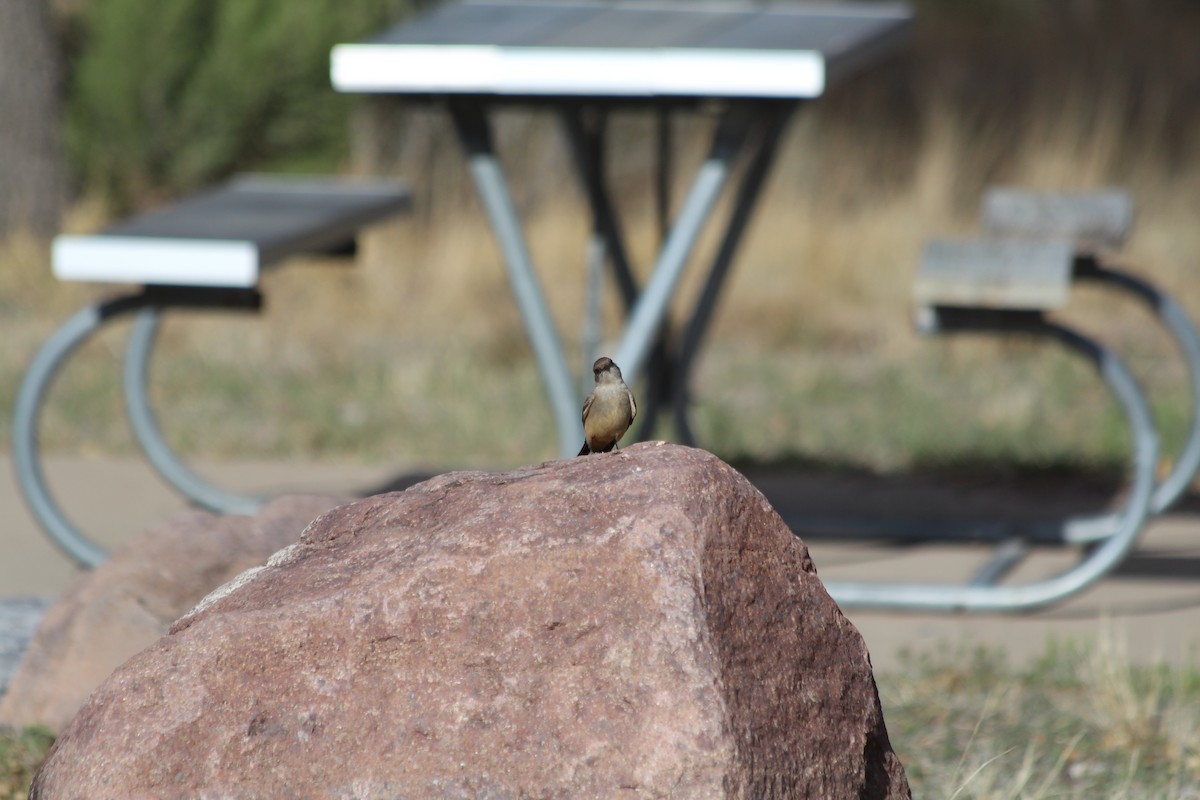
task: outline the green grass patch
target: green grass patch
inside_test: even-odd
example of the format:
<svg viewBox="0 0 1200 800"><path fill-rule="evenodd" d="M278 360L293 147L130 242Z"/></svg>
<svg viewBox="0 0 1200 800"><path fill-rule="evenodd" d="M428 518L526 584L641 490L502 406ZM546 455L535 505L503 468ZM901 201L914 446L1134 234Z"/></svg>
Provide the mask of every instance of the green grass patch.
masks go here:
<svg viewBox="0 0 1200 800"><path fill-rule="evenodd" d="M898 358L884 358L873 352L832 353L819 349L762 351L718 344L705 355L693 384L692 419L698 445L736 462L837 464L874 471L940 469L970 463L1030 472L1071 463L1090 471L1122 471L1129 459L1128 429L1119 408L1088 366L1062 353L1033 351L983 359L957 354L931 344ZM233 322L215 341L167 340L155 355L151 375L151 398L167 438L183 455L222 458L351 458L373 462L399 459L431 465L515 465L554 456L555 429L537 368L527 354L500 361L485 347L442 341L421 346L369 338L354 341L254 342L253 322ZM134 447L125 419L120 389L121 331L114 331L92 344L68 365L52 388L41 428L41 441L48 450L128 454ZM1190 397L1184 386L1156 387L1154 405L1167 447L1175 447L1187 430ZM20 370L11 364L0 368L0 433L6 437ZM665 424L656 433L657 438L673 438Z"/></svg>
<svg viewBox="0 0 1200 800"><path fill-rule="evenodd" d="M833 353L824 348L753 354L717 346L704 363L693 394L694 426L704 446L738 463L802 461L856 466L877 471L937 469L964 463L1003 465L1006 470L1035 471L1070 463L1094 471L1121 470L1130 458L1129 430L1120 409L1096 374L1083 361L1058 351L1027 348L1007 355L960 353L933 343L899 357L883 358L874 353ZM1186 432L1190 396L1183 386L1155 387L1154 406L1166 445L1173 448Z"/></svg>
<svg viewBox="0 0 1200 800"><path fill-rule="evenodd" d="M18 732L0 730L0 800L25 800L28 796L29 789L34 773L55 740L54 734L44 727L36 726L26 728Z"/></svg>

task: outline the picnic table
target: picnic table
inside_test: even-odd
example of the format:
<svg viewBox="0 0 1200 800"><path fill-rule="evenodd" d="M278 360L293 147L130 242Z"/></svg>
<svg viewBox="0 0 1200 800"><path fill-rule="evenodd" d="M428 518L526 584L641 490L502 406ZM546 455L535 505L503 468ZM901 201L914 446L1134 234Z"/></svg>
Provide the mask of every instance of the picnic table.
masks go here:
<svg viewBox="0 0 1200 800"><path fill-rule="evenodd" d="M492 134L492 116L501 106L522 105L547 109L560 116L592 214L593 229L602 242L628 311L614 358L628 380L639 376L654 356L643 426L651 427L659 395L673 398L678 430L689 440L686 397L688 374L748 220L772 165L782 133L795 108L891 53L906 38L913 16L899 3L753 4L730 2L547 2L543 0L469 0L446 4L364 42L338 45L332 52L332 83L341 92L382 93L444 104L450 112L481 201L497 239L554 414L560 456L574 455L582 438L579 392L541 288ZM714 108L718 118L709 152L667 231L648 282L637 285L605 175L604 119L609 110L632 107L665 114L703 104ZM741 158L747 159L719 245L675 352L668 352L658 336L698 238L713 220L715 207Z"/></svg>

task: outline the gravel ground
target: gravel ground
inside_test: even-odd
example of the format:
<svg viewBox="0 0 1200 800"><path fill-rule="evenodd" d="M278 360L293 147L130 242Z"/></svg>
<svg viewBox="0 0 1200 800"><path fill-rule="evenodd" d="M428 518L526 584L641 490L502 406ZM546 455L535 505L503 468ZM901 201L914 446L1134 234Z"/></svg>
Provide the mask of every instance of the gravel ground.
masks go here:
<svg viewBox="0 0 1200 800"><path fill-rule="evenodd" d="M0 599L0 696L7 690L8 684L33 636L37 626L53 599L48 597L21 597Z"/></svg>

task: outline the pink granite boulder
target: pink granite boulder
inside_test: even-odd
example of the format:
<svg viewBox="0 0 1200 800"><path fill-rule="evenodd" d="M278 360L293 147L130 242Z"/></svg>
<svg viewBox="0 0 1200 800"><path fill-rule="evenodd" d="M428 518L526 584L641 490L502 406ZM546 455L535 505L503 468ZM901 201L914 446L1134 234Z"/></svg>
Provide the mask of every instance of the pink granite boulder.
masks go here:
<svg viewBox="0 0 1200 800"><path fill-rule="evenodd" d="M505 473L451 473L412 488L340 506L316 520L299 541L208 597L158 641L122 666L93 694L57 742L34 782L33 798L209 796L213 797L766 798L909 798L904 771L889 744L866 647L822 586L803 543L794 537L758 491L733 469L703 450L644 443L612 454L553 462Z"/></svg>

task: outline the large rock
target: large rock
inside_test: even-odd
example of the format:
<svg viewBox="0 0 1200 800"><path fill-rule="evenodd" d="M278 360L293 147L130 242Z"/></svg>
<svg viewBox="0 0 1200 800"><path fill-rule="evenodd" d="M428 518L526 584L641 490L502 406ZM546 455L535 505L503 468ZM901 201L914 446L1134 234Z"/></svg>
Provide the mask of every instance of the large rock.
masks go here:
<svg viewBox="0 0 1200 800"><path fill-rule="evenodd" d="M56 731L65 728L94 689L120 664L161 637L173 623L204 596L248 568L265 563L272 553L298 540L305 526L321 513L350 498L319 496L284 496L268 502L255 516L218 516L202 511L185 512L121 544L100 567L77 578L44 616L0 703L0 725L16 727L41 723Z"/></svg>
<svg viewBox="0 0 1200 800"><path fill-rule="evenodd" d="M299 542L213 594L173 626L169 634L122 666L96 691L57 742L34 782L34 798L110 797L599 798L908 798L904 770L890 747L864 641L822 588L805 546L791 534L758 491L726 464L699 450L645 443L613 454L558 461L502 474L454 472L407 490L343 505L313 522Z"/></svg>

